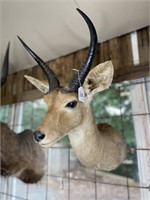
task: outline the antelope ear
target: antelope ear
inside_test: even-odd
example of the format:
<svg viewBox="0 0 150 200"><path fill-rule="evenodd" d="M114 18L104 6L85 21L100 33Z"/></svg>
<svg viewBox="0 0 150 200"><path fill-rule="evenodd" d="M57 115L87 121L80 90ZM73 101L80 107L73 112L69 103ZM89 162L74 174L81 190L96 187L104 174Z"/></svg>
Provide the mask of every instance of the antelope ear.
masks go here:
<svg viewBox="0 0 150 200"><path fill-rule="evenodd" d="M46 81L42 81L30 76L24 75L25 78L39 90L43 93L47 93L49 90L48 82L47 84Z"/></svg>
<svg viewBox="0 0 150 200"><path fill-rule="evenodd" d="M107 61L107 62L102 63L93 68L89 73L86 78L83 85L85 93L86 93L87 97L91 99L95 93L97 93L109 88L113 79L113 77L114 71L113 66L111 61Z"/></svg>

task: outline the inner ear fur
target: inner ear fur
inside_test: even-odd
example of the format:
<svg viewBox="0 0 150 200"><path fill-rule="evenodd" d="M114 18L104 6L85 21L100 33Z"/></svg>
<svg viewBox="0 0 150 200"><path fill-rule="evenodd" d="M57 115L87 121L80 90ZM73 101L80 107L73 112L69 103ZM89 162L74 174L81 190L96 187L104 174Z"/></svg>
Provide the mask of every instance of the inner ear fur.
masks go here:
<svg viewBox="0 0 150 200"><path fill-rule="evenodd" d="M109 88L112 82L113 78L114 71L112 62L111 61L107 61L105 62L100 64L95 67L90 71L85 80L83 85L85 93L86 93L87 97L92 96L96 93L104 90Z"/></svg>
<svg viewBox="0 0 150 200"><path fill-rule="evenodd" d="M39 80L33 77L26 75L23 76L32 84L40 91L45 94L49 91L49 87L48 83L44 80Z"/></svg>

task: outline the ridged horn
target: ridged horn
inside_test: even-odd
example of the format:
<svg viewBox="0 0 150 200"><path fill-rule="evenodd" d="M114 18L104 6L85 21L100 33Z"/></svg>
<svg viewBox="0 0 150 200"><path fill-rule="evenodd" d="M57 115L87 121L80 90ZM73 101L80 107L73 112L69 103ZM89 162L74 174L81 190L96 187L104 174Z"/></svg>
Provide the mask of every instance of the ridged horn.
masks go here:
<svg viewBox="0 0 150 200"><path fill-rule="evenodd" d="M9 66L9 54L10 42L9 42L7 47L4 59L2 67L1 76L1 86L6 82L8 74Z"/></svg>
<svg viewBox="0 0 150 200"><path fill-rule="evenodd" d="M22 44L25 48L30 54L39 65L43 71L47 78L49 85L49 92L52 92L54 89L59 88L60 85L56 75L55 74L43 60L25 44L25 43L18 35L18 38Z"/></svg>
<svg viewBox="0 0 150 200"><path fill-rule="evenodd" d="M68 89L72 91L77 92L78 88L79 88L80 84L82 85L87 75L90 70L94 56L96 51L97 41L97 34L95 28L93 24L87 15L81 11L81 10L77 8L77 10L81 15L87 24L90 32L90 45L89 49L88 54L78 74L77 72L67 86ZM79 81L80 78L80 83ZM78 75L79 74L79 77Z"/></svg>

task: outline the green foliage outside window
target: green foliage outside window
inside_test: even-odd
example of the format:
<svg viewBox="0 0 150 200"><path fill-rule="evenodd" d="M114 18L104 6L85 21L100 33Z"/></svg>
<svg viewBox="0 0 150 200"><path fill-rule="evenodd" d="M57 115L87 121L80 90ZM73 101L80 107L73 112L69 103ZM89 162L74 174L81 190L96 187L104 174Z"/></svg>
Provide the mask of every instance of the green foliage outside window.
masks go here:
<svg viewBox="0 0 150 200"><path fill-rule="evenodd" d="M0 121L2 121L6 123L8 122L8 118L9 106L2 106L0 110Z"/></svg>

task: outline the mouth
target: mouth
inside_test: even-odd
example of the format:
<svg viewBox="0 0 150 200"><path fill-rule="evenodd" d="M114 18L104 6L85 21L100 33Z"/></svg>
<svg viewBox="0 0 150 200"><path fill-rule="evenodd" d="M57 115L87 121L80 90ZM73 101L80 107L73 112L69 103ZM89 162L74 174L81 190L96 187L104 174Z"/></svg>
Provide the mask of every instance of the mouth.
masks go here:
<svg viewBox="0 0 150 200"><path fill-rule="evenodd" d="M37 143L39 144L39 145L44 148L49 148L56 144L58 141L67 135L67 132L65 135L61 136L58 137L58 138L46 143L47 142L41 142L43 141ZM47 139L47 141L48 141L48 140Z"/></svg>
<svg viewBox="0 0 150 200"><path fill-rule="evenodd" d="M44 143L39 143L39 145L45 148L50 148L51 147L58 142L61 138L60 136L60 138L50 141L52 142Z"/></svg>

